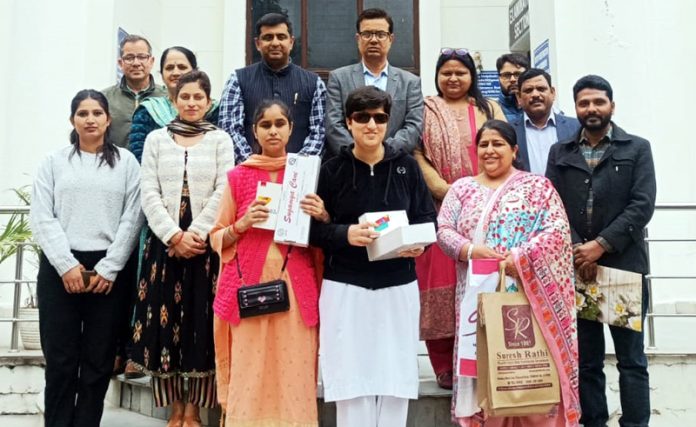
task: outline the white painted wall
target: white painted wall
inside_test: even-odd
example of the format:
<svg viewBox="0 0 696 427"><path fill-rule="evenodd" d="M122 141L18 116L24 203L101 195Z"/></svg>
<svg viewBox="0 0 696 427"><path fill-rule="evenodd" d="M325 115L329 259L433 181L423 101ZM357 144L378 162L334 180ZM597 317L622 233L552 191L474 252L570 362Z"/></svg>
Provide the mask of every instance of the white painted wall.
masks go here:
<svg viewBox="0 0 696 427"><path fill-rule="evenodd" d="M426 48L431 49L429 61L421 60L421 68L424 78L423 87L424 96L436 94L434 81L435 75L434 71L440 47L466 48L471 52L480 52L484 70L495 70L495 62L500 55L509 52L508 45L508 10L509 0L440 0L439 20L425 20L421 14L421 39L425 33L439 31L441 40L440 45L425 46L421 42L421 58L426 58ZM435 8L430 1L420 1L422 14L426 8ZM426 77L425 72L429 73Z"/></svg>
<svg viewBox="0 0 696 427"><path fill-rule="evenodd" d="M599 74L612 84L616 106L615 122L627 131L651 140L658 186L657 202L696 202L696 170L693 166L696 155L696 145L691 142L690 116L692 100L688 84L690 72L696 67L696 46L692 43L696 36L692 20L696 13L696 3L686 0L661 1L581 0L566 1L534 0L530 2L531 33L530 42L532 50L544 40L549 38L552 70L560 107L568 113L574 113L572 87L578 78L587 74ZM650 248L653 275L696 275L696 243L653 243ZM686 301L696 301L695 280L655 279L653 286L653 300L658 311L669 313L693 310L693 305ZM654 238L696 238L696 213L657 211L649 226L650 236ZM660 350L677 351L685 347L684 334L696 327L696 320L657 319L657 345Z"/></svg>
<svg viewBox="0 0 696 427"><path fill-rule="evenodd" d="M39 162L47 152L67 143L69 102L77 90L88 87L100 89L113 83L116 69L116 36L118 27L148 37L158 58L163 48L180 43L198 54L200 67L211 75L214 96L218 96L231 70L245 65L246 0L202 0L194 4L183 0L1 0L0 5L0 49L4 54L4 66L0 68L0 91L5 102L0 102L0 204L16 203L6 189L28 184ZM626 129L651 140L658 174L658 200L662 202L696 202L695 144L691 142L687 114L691 112L689 76L696 67L696 32L690 19L696 15L696 2L685 0L662 1L582 0L531 0L530 5L530 49L549 38L552 73L560 107L568 113L574 113L571 88L578 77L588 73L602 74L614 85L617 108L615 120ZM484 69L494 69L496 57L508 51L508 0L431 0L420 2L420 55L424 95L434 94L434 67L440 47L464 47L481 53ZM696 244L667 248L655 245L652 251L654 273L696 274ZM651 234L663 237L696 237L695 214L659 213L651 225ZM658 303L696 298L696 288L691 283L657 282L655 296ZM9 302L9 287L0 287L0 306ZM13 270L4 264L0 269L3 278Z"/></svg>

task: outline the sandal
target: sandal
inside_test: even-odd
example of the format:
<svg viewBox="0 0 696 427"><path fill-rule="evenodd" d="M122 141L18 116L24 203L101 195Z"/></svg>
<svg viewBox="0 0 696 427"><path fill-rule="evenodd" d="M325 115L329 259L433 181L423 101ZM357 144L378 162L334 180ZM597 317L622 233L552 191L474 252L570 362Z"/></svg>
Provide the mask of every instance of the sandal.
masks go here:
<svg viewBox="0 0 696 427"><path fill-rule="evenodd" d="M452 390L453 386L453 372L446 371L448 372L443 372L437 375L436 380L439 387L444 389L451 390Z"/></svg>
<svg viewBox="0 0 696 427"><path fill-rule="evenodd" d="M146 375L140 370L139 370L135 363L130 360L128 360L125 367L124 372L124 377L127 379L136 379L144 377Z"/></svg>

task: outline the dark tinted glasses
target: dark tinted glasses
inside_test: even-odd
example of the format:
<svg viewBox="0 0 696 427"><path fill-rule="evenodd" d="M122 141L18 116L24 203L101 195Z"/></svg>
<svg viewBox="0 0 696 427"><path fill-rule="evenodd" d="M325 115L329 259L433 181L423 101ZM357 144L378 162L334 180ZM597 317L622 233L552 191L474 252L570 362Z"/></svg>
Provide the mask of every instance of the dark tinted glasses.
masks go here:
<svg viewBox="0 0 696 427"><path fill-rule="evenodd" d="M356 112L351 115L351 119L356 122L361 124L365 124L369 123L370 119L374 119L376 124L386 124L389 119L389 115L385 113L375 113L373 114L365 112Z"/></svg>

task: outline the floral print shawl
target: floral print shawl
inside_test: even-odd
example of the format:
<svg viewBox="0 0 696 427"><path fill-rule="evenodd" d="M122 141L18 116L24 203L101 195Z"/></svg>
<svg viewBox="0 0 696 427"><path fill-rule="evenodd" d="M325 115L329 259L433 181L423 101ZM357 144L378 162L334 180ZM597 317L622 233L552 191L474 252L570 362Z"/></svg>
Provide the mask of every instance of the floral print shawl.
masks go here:
<svg viewBox="0 0 696 427"><path fill-rule="evenodd" d="M483 221L484 244L502 254L511 251L521 279L521 284L558 368L565 426L578 426L580 410L578 391L578 356L571 240L569 224L561 199L547 178L523 172L517 172L506 181L500 191L495 191L476 182L473 177L465 177L455 182L444 199L438 218L438 243L446 254L457 260L463 246L471 242L479 220ZM466 289L467 262L457 261L457 304ZM464 401L475 402L475 388L464 384L476 384L459 381L459 389L455 393L473 393L474 397ZM474 403L462 413L458 408L454 411L457 417L474 415L479 410ZM487 212L483 212L491 197L496 197Z"/></svg>

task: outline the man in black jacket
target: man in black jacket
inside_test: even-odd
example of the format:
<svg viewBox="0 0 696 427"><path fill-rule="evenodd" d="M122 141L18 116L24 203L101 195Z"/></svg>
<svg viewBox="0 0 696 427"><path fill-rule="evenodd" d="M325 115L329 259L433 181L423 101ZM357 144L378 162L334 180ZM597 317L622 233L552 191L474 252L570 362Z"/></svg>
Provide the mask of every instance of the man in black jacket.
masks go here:
<svg viewBox="0 0 696 427"><path fill-rule="evenodd" d="M574 250L574 263L580 277L587 281L595 277L597 264L647 275L649 266L642 232L654 213L656 191L655 172L650 146L647 140L627 133L611 121L614 110L613 93L610 84L599 76L589 75L578 80L573 89L576 113L582 128L574 138L553 145L549 154L546 176L553 182L565 205L571 227ZM647 427L650 415L649 383L646 358L643 346L643 333L610 325L618 363L622 416L618 423L625 427ZM580 382L579 386L582 415L580 422L586 427L606 426L608 415L603 368L605 352L602 323L582 319L578 319L578 331ZM643 320L649 297L643 276Z"/></svg>

